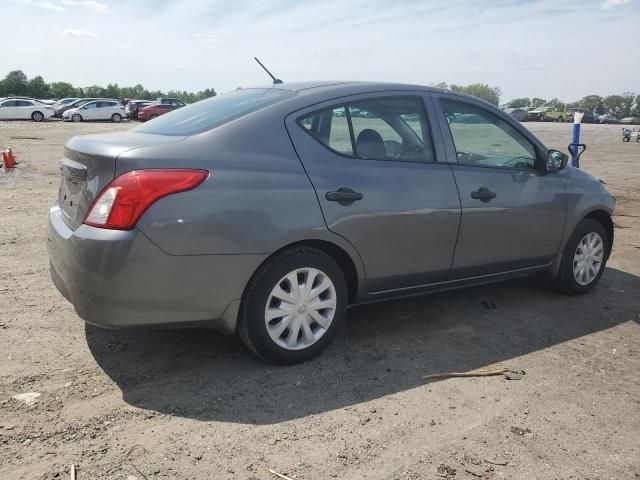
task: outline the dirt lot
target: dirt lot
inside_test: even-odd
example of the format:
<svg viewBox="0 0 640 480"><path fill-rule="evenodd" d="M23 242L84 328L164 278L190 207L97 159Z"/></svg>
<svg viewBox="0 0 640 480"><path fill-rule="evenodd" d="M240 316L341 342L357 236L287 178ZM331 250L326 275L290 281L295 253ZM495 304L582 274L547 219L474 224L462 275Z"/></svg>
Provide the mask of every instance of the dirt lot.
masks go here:
<svg viewBox="0 0 640 480"><path fill-rule="evenodd" d="M474 479L631 479L640 475L640 143L622 143L619 126L585 125L583 139L589 146L582 166L606 181L618 200L615 249L599 287L586 297L566 297L549 290L542 279L535 278L351 309L342 333L325 354L307 364L285 368L264 365L247 352L237 340L209 331L106 331L86 326L50 283L45 245L47 209L56 196L63 145L71 135L125 129L128 125L1 122L0 146L12 145L22 164L14 175L0 175L0 479L69 478L69 465L79 465L79 479L226 479L270 479L266 466L297 479ZM421 381L421 375L443 371L461 371L498 364L527 372L520 381L500 377ZM572 125L529 123L549 146L566 149ZM11 397L27 391L42 394L30 406Z"/></svg>

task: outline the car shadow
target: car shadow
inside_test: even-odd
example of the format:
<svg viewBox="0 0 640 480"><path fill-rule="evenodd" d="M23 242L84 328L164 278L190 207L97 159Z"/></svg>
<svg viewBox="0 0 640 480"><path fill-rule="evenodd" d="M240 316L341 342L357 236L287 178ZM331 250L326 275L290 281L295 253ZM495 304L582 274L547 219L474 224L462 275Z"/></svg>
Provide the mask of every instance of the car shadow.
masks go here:
<svg viewBox="0 0 640 480"><path fill-rule="evenodd" d="M271 424L345 407L424 385L421 375L450 371L465 371L496 363L518 368L517 357L630 321L638 322L638 300L634 292L640 291L640 278L609 267L597 288L588 295L566 296L549 289L545 279L534 277L490 285L357 307L350 309L345 325L330 347L316 359L299 365L284 367L265 364L244 348L238 339L207 330L105 330L86 325L86 338L90 349L99 366L122 389L123 399L130 405L186 418L244 423Z"/></svg>

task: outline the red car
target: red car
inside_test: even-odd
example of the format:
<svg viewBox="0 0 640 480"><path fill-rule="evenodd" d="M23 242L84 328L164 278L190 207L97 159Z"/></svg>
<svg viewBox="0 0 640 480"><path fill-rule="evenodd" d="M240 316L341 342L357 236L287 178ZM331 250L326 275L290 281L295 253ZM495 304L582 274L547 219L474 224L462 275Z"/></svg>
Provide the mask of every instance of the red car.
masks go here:
<svg viewBox="0 0 640 480"><path fill-rule="evenodd" d="M146 121L154 118L169 112L177 108L176 106L169 104L151 104L138 110L138 120L142 121Z"/></svg>

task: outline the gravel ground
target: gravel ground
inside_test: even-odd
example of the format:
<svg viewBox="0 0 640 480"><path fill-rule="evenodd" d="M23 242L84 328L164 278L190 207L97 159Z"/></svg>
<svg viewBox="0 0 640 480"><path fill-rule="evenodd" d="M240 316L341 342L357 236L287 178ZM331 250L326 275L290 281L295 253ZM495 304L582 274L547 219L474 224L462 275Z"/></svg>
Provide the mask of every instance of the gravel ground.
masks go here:
<svg viewBox="0 0 640 480"><path fill-rule="evenodd" d="M79 465L78 479L275 479L267 467L296 479L501 479L634 479L640 475L640 143L622 143L619 126L584 125L583 138L589 147L582 166L606 181L618 200L615 250L599 286L588 296L567 297L551 291L541 277L350 309L345 327L326 353L306 364L283 368L260 363L237 340L209 331L160 330L108 331L86 326L50 283L45 247L47 210L57 193L63 145L74 134L121 130L129 125L0 122L0 146L12 145L21 164L16 173L0 175L0 479L69 479L69 465ZM500 364L527 373L518 381L498 377L421 380L422 375L444 371L461 371ZM564 151L570 136L571 124L528 123L545 142ZM31 392L41 394L29 404L12 396Z"/></svg>

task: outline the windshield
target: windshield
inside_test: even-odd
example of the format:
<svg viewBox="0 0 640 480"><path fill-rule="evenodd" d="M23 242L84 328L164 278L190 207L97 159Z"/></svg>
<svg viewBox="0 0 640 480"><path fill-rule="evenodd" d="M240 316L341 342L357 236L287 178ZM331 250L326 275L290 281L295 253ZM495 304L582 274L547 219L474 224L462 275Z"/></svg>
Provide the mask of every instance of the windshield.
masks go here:
<svg viewBox="0 0 640 480"><path fill-rule="evenodd" d="M271 88L267 89L244 89L221 95L180 108L137 127L131 130L135 132L164 135L175 135L180 136L191 135L212 129L223 124L295 95L295 93L287 90Z"/></svg>

